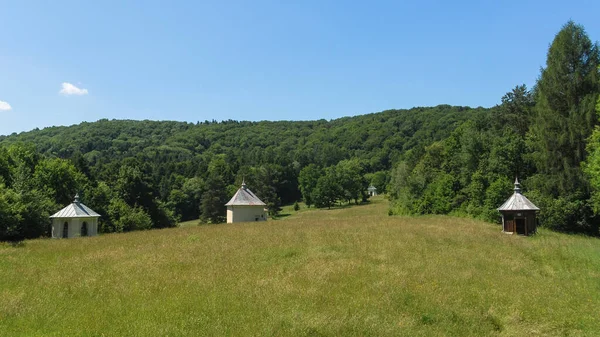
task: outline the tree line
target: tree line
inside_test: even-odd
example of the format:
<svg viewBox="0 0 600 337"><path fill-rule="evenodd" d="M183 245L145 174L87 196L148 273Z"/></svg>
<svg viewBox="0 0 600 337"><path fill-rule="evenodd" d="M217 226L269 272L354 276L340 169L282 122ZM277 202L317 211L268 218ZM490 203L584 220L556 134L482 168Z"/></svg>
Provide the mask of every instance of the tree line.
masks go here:
<svg viewBox="0 0 600 337"><path fill-rule="evenodd" d="M535 86L530 90L524 85L517 86L502 97L500 105L491 109L489 114L481 115L463 123L446 138L428 145L419 155L399 161L393 169L390 187L393 212L399 214L463 214L493 221L499 220L496 209L511 193L511 183L518 175L529 198L539 206L541 225L565 232L581 232L598 235L600 203L600 130L598 124L600 81L599 71L600 61L598 44L591 41L583 27L570 21L558 32L548 50L546 63Z"/></svg>
<svg viewBox="0 0 600 337"><path fill-rule="evenodd" d="M101 232L116 232L175 226L177 222L197 219L206 223L224 222L226 203L244 181L266 203L271 215L276 215L282 204L290 204L303 199L312 207L328 207L341 202L359 202L365 199L366 188L371 182L381 191L386 190L392 165L412 151L418 151L432 142L446 137L459 125L477 115L485 114L487 109L441 105L433 108L415 108L408 110L391 110L371 114L328 121L269 122L207 121L199 123L116 120L104 120L65 127L53 127L0 137L0 240L47 236L51 224L47 217L71 202L75 193L80 193L81 201L102 215L99 222Z"/></svg>

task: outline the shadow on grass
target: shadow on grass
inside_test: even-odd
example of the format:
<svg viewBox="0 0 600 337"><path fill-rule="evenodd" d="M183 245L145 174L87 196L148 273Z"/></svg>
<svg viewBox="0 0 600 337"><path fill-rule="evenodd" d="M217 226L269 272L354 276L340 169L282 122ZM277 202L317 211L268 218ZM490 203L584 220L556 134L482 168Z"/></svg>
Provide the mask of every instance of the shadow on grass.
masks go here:
<svg viewBox="0 0 600 337"><path fill-rule="evenodd" d="M291 214L289 213L280 213L280 214L273 216L271 216L271 219L276 220L285 218L291 216Z"/></svg>
<svg viewBox="0 0 600 337"><path fill-rule="evenodd" d="M20 240L22 241L8 241L5 243L14 248L22 248L26 245L24 240Z"/></svg>
<svg viewBox="0 0 600 337"><path fill-rule="evenodd" d="M330 210L343 209L357 207L368 205L372 204L373 203L369 200L365 201L364 201L357 204L355 203L347 203L334 205L329 208L325 207L319 208L317 209L326 210Z"/></svg>

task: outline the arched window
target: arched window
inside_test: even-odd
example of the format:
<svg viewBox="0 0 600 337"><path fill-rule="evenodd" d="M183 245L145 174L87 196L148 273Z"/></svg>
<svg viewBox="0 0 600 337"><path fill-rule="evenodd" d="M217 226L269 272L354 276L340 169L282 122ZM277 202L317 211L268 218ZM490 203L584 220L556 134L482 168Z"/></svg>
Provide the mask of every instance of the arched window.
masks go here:
<svg viewBox="0 0 600 337"><path fill-rule="evenodd" d="M64 238L68 238L68 222L65 222L63 225L63 233L62 237Z"/></svg>
<svg viewBox="0 0 600 337"><path fill-rule="evenodd" d="M88 236L88 227L86 222L84 222L82 223L81 232L81 236Z"/></svg>

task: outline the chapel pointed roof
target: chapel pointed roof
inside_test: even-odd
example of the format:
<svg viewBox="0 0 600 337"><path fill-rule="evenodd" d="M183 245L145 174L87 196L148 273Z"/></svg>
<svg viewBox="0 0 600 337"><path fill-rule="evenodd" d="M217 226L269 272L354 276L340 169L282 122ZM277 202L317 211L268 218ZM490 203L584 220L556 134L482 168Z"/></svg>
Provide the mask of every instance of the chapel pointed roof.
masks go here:
<svg viewBox="0 0 600 337"><path fill-rule="evenodd" d="M266 206L266 204L259 199L252 191L248 189L244 180L241 186L228 203L225 204L225 206L235 206L239 205L252 206Z"/></svg>
<svg viewBox="0 0 600 337"><path fill-rule="evenodd" d="M52 218L81 218L88 217L92 218L96 217L100 217L100 215L79 201L79 194L76 194L73 202L56 213L49 217Z"/></svg>
<svg viewBox="0 0 600 337"><path fill-rule="evenodd" d="M536 211L540 209L535 205L523 195L521 193L521 188L517 178L516 177L514 185L514 192L512 196L503 204L496 210L501 211L525 211L532 210Z"/></svg>

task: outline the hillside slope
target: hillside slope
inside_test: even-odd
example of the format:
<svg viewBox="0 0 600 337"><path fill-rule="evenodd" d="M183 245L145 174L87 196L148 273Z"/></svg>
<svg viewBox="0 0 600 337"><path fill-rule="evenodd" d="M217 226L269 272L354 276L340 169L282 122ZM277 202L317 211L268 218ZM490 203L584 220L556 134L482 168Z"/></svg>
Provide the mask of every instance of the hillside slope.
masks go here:
<svg viewBox="0 0 600 337"><path fill-rule="evenodd" d="M192 123L165 121L104 120L65 127L52 127L0 138L0 218L11 219L0 223L0 240L14 240L39 237L49 233L48 216L71 201L75 193L79 193L82 201L101 215L99 226L101 232L128 231L146 227L159 228L172 227L176 222L200 218L209 223L223 222L224 205L238 188L243 179L266 204L271 214L276 214L281 204L290 204L301 199L326 207L322 201L362 199L369 184L374 184L381 191L385 191L391 166L401 158L417 158L428 145L447 136L465 121L490 115L491 109L442 106L405 110L390 110L372 114L337 119L312 121L244 122L233 121ZM344 188L316 188L319 178L330 181ZM301 171L311 165L309 178L301 189L299 182ZM25 209L37 210L38 215L32 218ZM28 193L32 194L26 198L17 197Z"/></svg>
<svg viewBox="0 0 600 337"><path fill-rule="evenodd" d="M343 159L356 158L370 161L373 170L389 169L393 161L404 152L419 145L423 146L446 137L462 122L487 113L490 109L440 105L435 107L404 110L392 110L332 120L302 121L273 121L249 122L243 121L203 122L193 123L165 121L103 120L64 127L53 127L0 137L0 144L9 144L17 142L33 143L44 154L68 159L77 154L81 154L88 160L93 172L101 176L110 174L110 168L128 158L137 158L167 168L162 172L183 174L188 176L204 172L212 156L225 153L235 173L240 166L248 166L270 163L286 164L296 161L301 167L313 163L324 166L332 165Z"/></svg>
<svg viewBox="0 0 600 337"><path fill-rule="evenodd" d="M597 335L600 331L600 274L600 246L597 239L559 234L543 230L535 237L506 236L498 226L473 220L440 216L430 217L390 217L385 215L386 205L383 199L375 198L373 204L333 210L304 210L281 220L264 223L228 224L145 231L69 240L32 240L19 247L0 244L0 335L126 335L131 336L196 335L361 336L369 335L452 336Z"/></svg>

